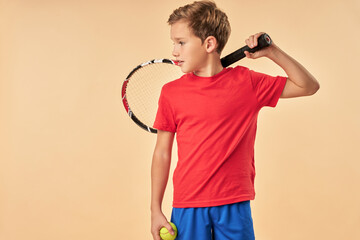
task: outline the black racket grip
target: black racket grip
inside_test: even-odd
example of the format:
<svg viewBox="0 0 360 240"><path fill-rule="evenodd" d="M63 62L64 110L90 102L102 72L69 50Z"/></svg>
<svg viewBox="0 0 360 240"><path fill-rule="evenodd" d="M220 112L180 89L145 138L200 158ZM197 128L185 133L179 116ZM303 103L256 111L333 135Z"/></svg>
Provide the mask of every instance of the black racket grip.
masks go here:
<svg viewBox="0 0 360 240"><path fill-rule="evenodd" d="M223 67L226 67L245 57L246 56L244 52L247 51L253 53L263 48L271 45L272 41L269 35L265 33L258 38L258 44L256 47L252 48L248 47L247 45L226 56L221 59L221 63Z"/></svg>

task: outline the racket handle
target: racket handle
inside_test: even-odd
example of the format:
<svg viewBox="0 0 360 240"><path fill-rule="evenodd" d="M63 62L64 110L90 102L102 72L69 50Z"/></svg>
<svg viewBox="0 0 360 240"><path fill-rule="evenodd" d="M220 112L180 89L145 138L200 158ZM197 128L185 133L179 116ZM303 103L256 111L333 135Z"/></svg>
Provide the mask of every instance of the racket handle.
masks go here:
<svg viewBox="0 0 360 240"><path fill-rule="evenodd" d="M258 44L256 47L252 48L248 47L247 45L226 56L221 59L221 63L223 67L226 67L245 57L246 56L244 52L247 51L251 53L253 53L263 48L271 45L272 41L269 35L265 33L258 38Z"/></svg>

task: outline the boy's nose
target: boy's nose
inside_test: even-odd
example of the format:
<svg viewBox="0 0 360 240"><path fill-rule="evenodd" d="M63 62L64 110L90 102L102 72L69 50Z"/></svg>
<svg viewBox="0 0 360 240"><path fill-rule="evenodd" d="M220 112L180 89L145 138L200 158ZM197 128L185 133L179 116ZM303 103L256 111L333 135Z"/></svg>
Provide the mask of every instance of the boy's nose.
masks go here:
<svg viewBox="0 0 360 240"><path fill-rule="evenodd" d="M174 57L178 57L179 55L178 51L175 49L175 46L172 52L172 54Z"/></svg>
<svg viewBox="0 0 360 240"><path fill-rule="evenodd" d="M178 57L180 55L176 52L174 50L172 54L174 57Z"/></svg>

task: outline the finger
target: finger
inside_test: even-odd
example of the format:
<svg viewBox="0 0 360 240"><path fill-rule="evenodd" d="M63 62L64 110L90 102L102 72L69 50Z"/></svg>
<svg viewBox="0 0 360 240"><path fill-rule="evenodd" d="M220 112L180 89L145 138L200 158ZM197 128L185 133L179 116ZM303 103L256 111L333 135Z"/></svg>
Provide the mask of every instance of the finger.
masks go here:
<svg viewBox="0 0 360 240"><path fill-rule="evenodd" d="M249 47L252 48L254 47L254 35L251 35L249 38L249 44L250 42Z"/></svg>
<svg viewBox="0 0 360 240"><path fill-rule="evenodd" d="M250 47L250 39L249 38L245 40L246 45Z"/></svg>
<svg viewBox="0 0 360 240"><path fill-rule="evenodd" d="M158 228L153 228L151 232L153 236L153 239L156 240L161 240L160 233L160 229L163 227L156 227Z"/></svg>
<svg viewBox="0 0 360 240"><path fill-rule="evenodd" d="M168 230L171 235L174 235L175 233L172 227L169 222L167 222L164 227Z"/></svg>
<svg viewBox="0 0 360 240"><path fill-rule="evenodd" d="M263 33L264 35L264 32L260 32L256 34L255 33L254 40L254 46L255 48L258 44L258 39Z"/></svg>
<svg viewBox="0 0 360 240"><path fill-rule="evenodd" d="M244 55L245 54L247 58L252 58L251 52L250 54L248 51L244 51Z"/></svg>
<svg viewBox="0 0 360 240"><path fill-rule="evenodd" d="M261 35L263 33L258 33L254 35L254 46L255 48L258 44L258 39Z"/></svg>
<svg viewBox="0 0 360 240"><path fill-rule="evenodd" d="M249 36L248 40L247 38L245 42L246 42L246 44L249 48L253 48L253 40L252 36Z"/></svg>
<svg viewBox="0 0 360 240"><path fill-rule="evenodd" d="M258 39L259 35L257 33L254 37L253 47L254 46L255 48L258 44Z"/></svg>
<svg viewBox="0 0 360 240"><path fill-rule="evenodd" d="M153 231L152 236L153 234L153 240L161 240L160 235L158 230L155 234Z"/></svg>

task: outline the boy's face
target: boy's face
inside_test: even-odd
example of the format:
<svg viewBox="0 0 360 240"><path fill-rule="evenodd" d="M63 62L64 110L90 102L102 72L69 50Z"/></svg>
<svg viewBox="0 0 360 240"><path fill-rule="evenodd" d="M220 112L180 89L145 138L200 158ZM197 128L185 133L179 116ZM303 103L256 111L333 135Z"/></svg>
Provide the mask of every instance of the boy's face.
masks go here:
<svg viewBox="0 0 360 240"><path fill-rule="evenodd" d="M189 27L187 21L179 21L171 25L170 35L173 42L174 42L174 46L172 54L179 62L182 72L187 73L192 72L196 72L200 71L206 67L207 54L206 49L200 38L194 35Z"/></svg>

